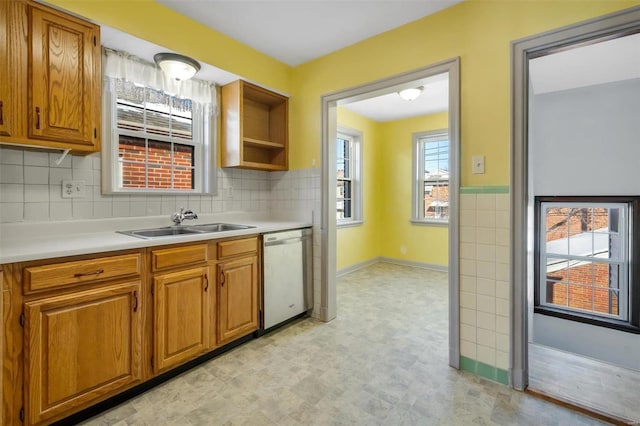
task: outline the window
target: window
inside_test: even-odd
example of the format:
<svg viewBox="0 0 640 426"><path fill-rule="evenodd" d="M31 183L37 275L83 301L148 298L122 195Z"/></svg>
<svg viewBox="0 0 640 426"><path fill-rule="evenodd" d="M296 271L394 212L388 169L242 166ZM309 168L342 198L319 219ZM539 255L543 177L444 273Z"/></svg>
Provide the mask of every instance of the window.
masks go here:
<svg viewBox="0 0 640 426"><path fill-rule="evenodd" d="M143 64L116 52L108 52L106 69L110 69L109 62L117 61L124 62L129 66L146 67L146 72L131 72L123 77L107 76L104 82L105 112L105 130L103 155L104 193L206 193L215 191L213 164L213 140L215 120L213 104L201 99L194 100L192 94L182 87L166 85L163 79L149 78L159 72L150 65ZM209 83L189 81L179 83L199 86L198 90L210 93L209 98L214 99L215 89Z"/></svg>
<svg viewBox="0 0 640 426"><path fill-rule="evenodd" d="M412 221L426 223L448 223L449 213L449 143L447 130L437 130L439 131L426 132L414 134L414 168L413 191L413 214Z"/></svg>
<svg viewBox="0 0 640 426"><path fill-rule="evenodd" d="M344 224L352 224L361 223L362 219L361 164L361 133L352 130L346 131L343 129L337 134L336 145L336 180L337 186L336 199L337 203L336 216L339 225Z"/></svg>
<svg viewBox="0 0 640 426"><path fill-rule="evenodd" d="M196 189L196 172L195 164L201 162L202 150L202 138L196 133L194 139L193 112L191 99L180 99L161 91L116 79L116 95L117 125L114 133L118 140L118 153L119 159L118 188L166 189L192 191ZM203 118L196 116L196 124Z"/></svg>
<svg viewBox="0 0 640 426"><path fill-rule="evenodd" d="M640 270L631 260L640 240L634 228L640 225L636 218L640 212L640 199L617 197L575 197L571 198L549 197L536 197L536 254L536 312L559 316L564 318L625 329L638 327L639 302L631 303L638 298L639 278L636 270Z"/></svg>

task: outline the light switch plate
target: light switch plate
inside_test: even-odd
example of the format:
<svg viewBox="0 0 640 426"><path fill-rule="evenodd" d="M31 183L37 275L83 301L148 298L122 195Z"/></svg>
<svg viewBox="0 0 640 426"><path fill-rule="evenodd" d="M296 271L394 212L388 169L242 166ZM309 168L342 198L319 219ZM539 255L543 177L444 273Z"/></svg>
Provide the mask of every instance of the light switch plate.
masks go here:
<svg viewBox="0 0 640 426"><path fill-rule="evenodd" d="M62 198L82 198L86 197L86 188L84 180L62 180Z"/></svg>
<svg viewBox="0 0 640 426"><path fill-rule="evenodd" d="M485 157L483 156L473 156L472 159L472 173L475 174L484 174L485 172Z"/></svg>

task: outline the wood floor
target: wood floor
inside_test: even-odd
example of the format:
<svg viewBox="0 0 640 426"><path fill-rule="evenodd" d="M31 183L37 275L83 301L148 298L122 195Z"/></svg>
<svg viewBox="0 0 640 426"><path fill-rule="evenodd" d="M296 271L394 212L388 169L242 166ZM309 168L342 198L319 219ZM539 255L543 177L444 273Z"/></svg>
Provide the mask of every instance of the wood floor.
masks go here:
<svg viewBox="0 0 640 426"><path fill-rule="evenodd" d="M529 388L568 402L617 418L621 418L632 424L640 424L640 371L627 369L544 346L530 343L529 348Z"/></svg>

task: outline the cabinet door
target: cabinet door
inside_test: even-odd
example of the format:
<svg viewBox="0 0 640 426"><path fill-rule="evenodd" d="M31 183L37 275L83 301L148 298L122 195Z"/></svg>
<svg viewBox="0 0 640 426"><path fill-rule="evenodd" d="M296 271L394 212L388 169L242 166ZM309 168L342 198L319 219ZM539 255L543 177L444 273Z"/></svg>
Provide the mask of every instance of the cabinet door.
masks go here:
<svg viewBox="0 0 640 426"><path fill-rule="evenodd" d="M9 2L3 0L0 4L0 74L4 80L0 86L0 136L11 136L9 124L9 113L8 113L10 94L10 84L6 84L9 80L7 76L9 75L9 58L8 60L9 49L8 45L9 41L9 27L8 23L9 17Z"/></svg>
<svg viewBox="0 0 640 426"><path fill-rule="evenodd" d="M100 88L100 54L99 31L97 27L77 19L37 7L30 7L30 22L31 26L29 58L31 71L28 89L29 93L29 137L33 138L64 142L72 148L88 151L99 151L99 110L101 93Z"/></svg>
<svg viewBox="0 0 640 426"><path fill-rule="evenodd" d="M254 256L218 264L219 288L219 322L218 326L219 334L219 343L224 344L257 330L259 325L258 320L259 309L258 302L258 258Z"/></svg>
<svg viewBox="0 0 640 426"><path fill-rule="evenodd" d="M210 323L209 311L210 307L210 295L214 289L209 287L208 267L200 267L178 272L165 274L154 277L154 316L155 330L154 367L156 372L182 363L198 355L206 350L208 346Z"/></svg>
<svg viewBox="0 0 640 426"><path fill-rule="evenodd" d="M141 379L141 325L140 280L77 293L51 297L25 304L25 424L38 423L72 409L87 405L101 397L114 393Z"/></svg>
<svg viewBox="0 0 640 426"><path fill-rule="evenodd" d="M26 99L27 48L25 42L28 29L25 4L15 1L0 1L0 137L26 137L26 131L25 125Z"/></svg>

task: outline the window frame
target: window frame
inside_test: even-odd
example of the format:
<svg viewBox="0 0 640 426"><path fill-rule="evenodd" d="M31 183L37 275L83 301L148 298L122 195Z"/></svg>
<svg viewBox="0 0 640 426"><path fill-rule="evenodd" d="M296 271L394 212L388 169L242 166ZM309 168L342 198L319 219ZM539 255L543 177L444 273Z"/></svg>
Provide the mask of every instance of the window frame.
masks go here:
<svg viewBox="0 0 640 426"><path fill-rule="evenodd" d="M352 213L350 218L336 219L336 223L338 227L358 226L364 223L363 214L363 203L362 190L363 184L362 159L363 151L362 147L363 133L358 130L342 126L337 127L336 139L350 140L351 149L350 170L352 175L351 179L351 207ZM338 178L336 169L336 188ZM336 157L336 165L338 159Z"/></svg>
<svg viewBox="0 0 640 426"><path fill-rule="evenodd" d="M452 169L451 148L451 143L449 129L445 128L421 132L413 133L412 138L413 149L412 154L412 212L410 222L416 225L441 226L448 226L451 212L451 196L449 191L448 204L448 213L446 219L428 218L424 216L424 189L426 180L424 179L425 169L424 164L425 148L425 144L431 141L425 140L430 138L434 139L446 136L448 144L448 168L450 174ZM451 178L448 179L450 188Z"/></svg>
<svg viewBox="0 0 640 426"><path fill-rule="evenodd" d="M117 79L105 77L103 84L103 113L102 168L102 192L106 194L153 195L215 195L217 190L215 163L217 120L216 116L207 116L203 107L194 102L192 112L192 136L191 140L140 131L117 128L117 109L118 101L114 86ZM184 189L162 188L135 188L123 187L119 185L122 170L119 155L119 141L120 135L136 138L141 138L160 142L191 146L193 147L193 176L194 188L190 190ZM163 89L136 83L136 85L162 91ZM149 164L146 160L145 166Z"/></svg>
<svg viewBox="0 0 640 426"><path fill-rule="evenodd" d="M535 196L534 214L534 313L546 315L564 319L633 333L640 334L640 262L633 262L634 257L640 253L640 197L626 196ZM543 228L544 212L544 206L559 206L581 208L590 207L599 208L605 208L613 205L625 205L627 210L625 230L626 238L623 261L626 269L624 273L627 282L620 284L620 298L625 293L627 302L618 301L621 310L626 307L627 312L617 318L613 315L597 313L569 307L564 307L543 302L544 287L540 281L543 275L542 263L546 258L543 235L546 231L546 222ZM572 257L569 253L565 256L555 254L551 257L558 258ZM621 291L624 285L626 290Z"/></svg>

